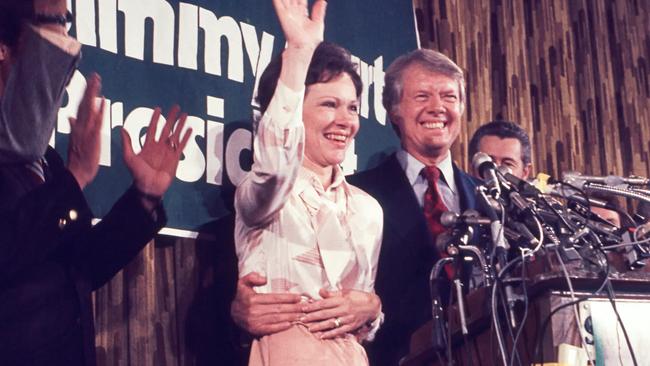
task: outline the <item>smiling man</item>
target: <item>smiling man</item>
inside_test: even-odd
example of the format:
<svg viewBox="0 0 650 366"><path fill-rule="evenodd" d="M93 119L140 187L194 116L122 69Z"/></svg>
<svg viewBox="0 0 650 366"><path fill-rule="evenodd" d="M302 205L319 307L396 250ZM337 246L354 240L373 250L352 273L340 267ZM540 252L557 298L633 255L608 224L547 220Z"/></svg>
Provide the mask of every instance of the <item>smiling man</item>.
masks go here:
<svg viewBox="0 0 650 366"><path fill-rule="evenodd" d="M375 168L350 177L348 181L361 188L378 200L384 211L384 230L375 288L382 301L386 321L373 342L367 346L371 365L395 365L407 354L411 334L431 318L431 300L429 294L429 272L440 256L433 245L438 234L444 230L439 221L441 213L447 210L457 212L475 207L474 189L480 182L463 172L453 163L450 148L460 133L462 126L461 118L465 105L465 82L463 72L454 62L439 52L424 49L411 52L396 59L386 71L383 101L395 131L400 138L401 148Z"/></svg>

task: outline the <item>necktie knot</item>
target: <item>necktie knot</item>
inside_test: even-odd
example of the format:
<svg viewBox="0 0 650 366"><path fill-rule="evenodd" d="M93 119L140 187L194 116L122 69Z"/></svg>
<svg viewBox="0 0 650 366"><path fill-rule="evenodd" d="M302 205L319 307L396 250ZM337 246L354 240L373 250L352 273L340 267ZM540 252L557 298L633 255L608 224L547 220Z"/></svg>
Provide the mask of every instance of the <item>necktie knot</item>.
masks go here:
<svg viewBox="0 0 650 366"><path fill-rule="evenodd" d="M437 186L438 181L440 177L440 171L438 167L436 166L427 166L422 169L422 174L425 178L430 186Z"/></svg>

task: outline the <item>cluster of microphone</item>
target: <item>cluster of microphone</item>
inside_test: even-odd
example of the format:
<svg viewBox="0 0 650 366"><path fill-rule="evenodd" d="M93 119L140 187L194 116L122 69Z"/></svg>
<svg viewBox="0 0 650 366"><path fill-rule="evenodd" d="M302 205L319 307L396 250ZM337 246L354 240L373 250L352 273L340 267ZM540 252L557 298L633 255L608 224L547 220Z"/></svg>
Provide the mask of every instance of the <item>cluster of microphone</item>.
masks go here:
<svg viewBox="0 0 650 366"><path fill-rule="evenodd" d="M629 240L629 246L635 250L638 259L627 263L631 270L643 264L638 260L650 257L650 251L643 239L650 231L649 219L637 214L625 228L618 228L591 211L591 206L613 210L618 209L604 199L590 196L597 192L598 197L615 196L650 203L650 179L641 177L589 176L574 172L564 173L560 181L542 173L534 183L523 180L511 174L508 168L497 167L488 154L479 151L472 159L473 168L485 182L476 189L476 195L482 215L475 210L468 210L460 214L448 212L441 217L442 225L450 228L452 235L441 235L436 244L441 251L449 253L448 247L456 247L450 251L454 254L460 246L467 246L467 228L471 226L489 227L491 245L482 245L481 252L491 260L497 263L509 260L508 253L513 247L530 253L552 247L559 247L564 253L578 249L603 251L624 248L625 234L634 233L634 239ZM494 253L498 258L489 258Z"/></svg>
<svg viewBox="0 0 650 366"><path fill-rule="evenodd" d="M632 215L625 213L628 222L625 227L619 228L591 211L592 207L618 210L603 197L620 197L650 204L650 179L642 177L598 176L585 175L575 172L565 172L560 180L541 173L533 183L513 176L508 168L497 167L489 155L479 151L472 159L472 166L485 182L476 189L478 210L468 210L460 214L445 212L441 218L441 224L450 229L437 237L436 244L438 251L448 255L438 261L431 271L431 288L433 317L437 324L433 333L433 349L442 351L447 344L438 288L443 267L455 263L458 272L462 258L471 257L477 262L482 274L481 286L493 286L502 279L504 272L511 269L514 260L524 261L535 256L555 253L564 261L576 261L587 268L607 265L602 263L606 251L620 251L630 271L642 267L650 256L650 220L638 214ZM514 308L515 297L510 286L506 284L504 290L510 310ZM464 312L459 291L458 302L461 326L465 335ZM460 287L459 276L451 281ZM510 319L514 322L515 317L511 312ZM595 192L598 197L592 197Z"/></svg>

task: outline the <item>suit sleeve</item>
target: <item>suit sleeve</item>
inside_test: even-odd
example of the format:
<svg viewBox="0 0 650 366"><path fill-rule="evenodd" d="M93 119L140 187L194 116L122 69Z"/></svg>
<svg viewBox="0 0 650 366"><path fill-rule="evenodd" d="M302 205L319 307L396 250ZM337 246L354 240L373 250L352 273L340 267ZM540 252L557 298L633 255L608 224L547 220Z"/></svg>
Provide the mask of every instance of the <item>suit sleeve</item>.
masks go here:
<svg viewBox="0 0 650 366"><path fill-rule="evenodd" d="M60 250L63 243L74 238L77 232L86 230L88 223L83 220L83 216L90 216L90 212L82 193L74 177L66 169L57 179L53 179L33 189L21 196L16 190L4 189L1 197L3 201L0 205L0 269L0 283L7 281L23 270L43 261ZM8 168L3 167L3 172Z"/></svg>
<svg viewBox="0 0 650 366"><path fill-rule="evenodd" d="M46 29L30 26L24 26L21 46L17 49L0 104L0 163L21 162L32 162L44 155L56 121L64 90L80 58L80 44L72 38Z"/></svg>
<svg viewBox="0 0 650 366"><path fill-rule="evenodd" d="M153 212L149 212L141 205L139 192L132 186L114 205L107 215L98 223L75 241L75 248L72 259L81 271L87 274L91 281L94 290L102 286L133 259L166 223L166 216L161 203Z"/></svg>
<svg viewBox="0 0 650 366"><path fill-rule="evenodd" d="M153 237L156 232L165 224L166 217L161 205L153 212L147 212L141 204L138 192L133 188L129 189L116 203L102 221L93 227L89 224L93 215L75 179L69 171L63 167L60 160L52 165L60 166L57 170L56 177L37 187L25 194L9 207L0 204L0 230L3 234L0 238L0 285L34 266L49 260L61 261L75 267L89 278L94 289L102 286L130 261Z"/></svg>

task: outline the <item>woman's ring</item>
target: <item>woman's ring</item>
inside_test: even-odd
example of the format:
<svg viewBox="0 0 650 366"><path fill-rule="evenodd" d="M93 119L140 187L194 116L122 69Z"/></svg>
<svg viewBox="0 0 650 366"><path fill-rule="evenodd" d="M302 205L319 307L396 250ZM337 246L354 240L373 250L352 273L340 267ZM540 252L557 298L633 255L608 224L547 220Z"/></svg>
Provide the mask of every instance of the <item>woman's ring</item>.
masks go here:
<svg viewBox="0 0 650 366"><path fill-rule="evenodd" d="M335 317L337 318L334 318L334 328L337 328L341 326L341 322L339 317Z"/></svg>

